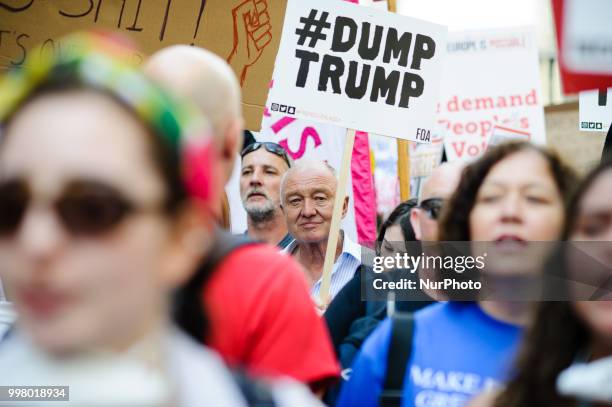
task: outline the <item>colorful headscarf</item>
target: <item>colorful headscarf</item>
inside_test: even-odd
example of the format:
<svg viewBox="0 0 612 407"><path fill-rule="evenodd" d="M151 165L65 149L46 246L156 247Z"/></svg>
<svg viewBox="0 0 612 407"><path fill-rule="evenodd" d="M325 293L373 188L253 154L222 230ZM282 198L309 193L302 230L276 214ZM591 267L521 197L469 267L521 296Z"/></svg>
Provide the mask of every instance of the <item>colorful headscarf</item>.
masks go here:
<svg viewBox="0 0 612 407"><path fill-rule="evenodd" d="M138 68L127 63L136 50L121 38L111 34L89 32L70 35L61 40L62 47L58 52L40 47L33 50L21 67L7 74L0 82L0 124L6 121L38 88L51 83L69 81L106 92L119 99L172 148L178 153L181 162L183 179L187 192L192 198L209 203L213 198L213 173L215 160L209 123L193 106L177 100L154 84L141 73Z"/></svg>

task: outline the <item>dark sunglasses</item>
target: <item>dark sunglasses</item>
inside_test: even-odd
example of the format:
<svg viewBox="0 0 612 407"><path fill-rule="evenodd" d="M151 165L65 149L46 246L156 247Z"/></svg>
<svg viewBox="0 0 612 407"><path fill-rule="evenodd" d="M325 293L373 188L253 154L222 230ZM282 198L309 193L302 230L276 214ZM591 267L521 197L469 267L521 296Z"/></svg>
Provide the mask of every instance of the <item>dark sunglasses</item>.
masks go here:
<svg viewBox="0 0 612 407"><path fill-rule="evenodd" d="M108 232L121 223L127 215L134 211L135 207L114 188L96 181L74 181L67 184L60 195L52 204L64 228L73 235L84 236L95 236ZM0 181L0 237L9 237L17 233L32 201L32 195L26 182L18 179Z"/></svg>
<svg viewBox="0 0 612 407"><path fill-rule="evenodd" d="M445 201L441 198L431 198L422 201L418 206L418 207L426 212L430 219L434 220L438 219L441 212Z"/></svg>
<svg viewBox="0 0 612 407"><path fill-rule="evenodd" d="M255 142L250 144L242 150L241 154L241 158L244 158L244 156L257 150L263 146L267 151L280 157L287 163L288 167L291 167L291 161L285 149L280 145L276 143L272 142Z"/></svg>

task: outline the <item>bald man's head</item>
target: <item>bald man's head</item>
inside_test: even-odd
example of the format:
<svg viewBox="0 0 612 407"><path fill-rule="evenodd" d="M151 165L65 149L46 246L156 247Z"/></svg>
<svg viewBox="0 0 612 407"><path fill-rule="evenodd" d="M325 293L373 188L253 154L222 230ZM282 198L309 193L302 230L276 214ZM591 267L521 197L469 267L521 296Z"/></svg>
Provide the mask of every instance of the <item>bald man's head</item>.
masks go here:
<svg viewBox="0 0 612 407"><path fill-rule="evenodd" d="M144 71L152 78L178 96L191 100L211 121L224 172L226 182L231 174L236 154L241 144L243 123L241 109L241 93L238 81L230 66L221 58L211 52L198 47L182 45L174 45L161 50L152 55L144 66Z"/></svg>
<svg viewBox="0 0 612 407"><path fill-rule="evenodd" d="M311 178L315 176L328 178L332 187L333 187L334 193L337 188L337 181L335 169L325 161L314 159L302 159L290 167L285 173L282 178L280 187L281 203L284 199L284 189L287 182L292 177L298 176L300 178Z"/></svg>
<svg viewBox="0 0 612 407"><path fill-rule="evenodd" d="M431 174L424 183L419 195L419 206L411 211L411 223L415 232L416 239L424 241L436 241L438 238L438 225L437 216L441 204L449 199L458 185L464 164L458 162L448 163L442 164L433 170Z"/></svg>
<svg viewBox="0 0 612 407"><path fill-rule="evenodd" d="M465 164L458 162L446 162L435 168L424 183L419 195L419 202L428 199L436 197L447 199L452 195L458 184L460 179L462 169L464 168Z"/></svg>

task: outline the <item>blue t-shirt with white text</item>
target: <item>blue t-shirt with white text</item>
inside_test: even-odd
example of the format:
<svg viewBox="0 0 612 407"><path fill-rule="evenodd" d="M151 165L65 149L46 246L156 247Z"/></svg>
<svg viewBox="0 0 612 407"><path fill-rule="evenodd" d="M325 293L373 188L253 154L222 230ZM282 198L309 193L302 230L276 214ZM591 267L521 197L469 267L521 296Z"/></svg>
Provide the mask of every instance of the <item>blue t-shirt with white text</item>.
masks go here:
<svg viewBox="0 0 612 407"><path fill-rule="evenodd" d="M403 407L462 407L477 394L495 387L507 380L522 332L519 327L496 320L484 313L478 304L473 302L447 302L434 304L415 313L415 320L412 352L404 381ZM367 339L355 360L350 380L344 384L337 405L338 407L359 406L377 407L384 381L391 334L391 321L388 317Z"/></svg>

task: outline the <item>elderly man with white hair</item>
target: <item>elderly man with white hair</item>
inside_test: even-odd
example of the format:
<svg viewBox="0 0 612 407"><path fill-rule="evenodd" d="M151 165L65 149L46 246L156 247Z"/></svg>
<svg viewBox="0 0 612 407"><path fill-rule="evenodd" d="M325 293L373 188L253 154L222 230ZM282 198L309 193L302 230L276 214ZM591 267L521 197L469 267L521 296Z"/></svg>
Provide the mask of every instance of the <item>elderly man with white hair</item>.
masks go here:
<svg viewBox="0 0 612 407"><path fill-rule="evenodd" d="M288 230L295 240L286 248L286 252L292 254L303 267L311 287L311 294L315 299L319 297L322 280L323 267L331 225L334 203L338 185L334 170L330 165L322 161L312 160L302 160L286 172L281 182L281 202ZM353 241L341 230L337 245L335 249L335 261L331 274L330 298L331 300L355 274L361 265L361 247ZM344 218L348 210L349 197L344 197L342 211L342 218Z"/></svg>

